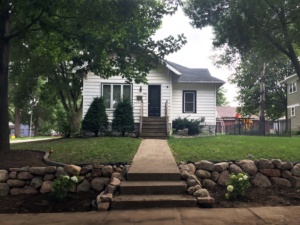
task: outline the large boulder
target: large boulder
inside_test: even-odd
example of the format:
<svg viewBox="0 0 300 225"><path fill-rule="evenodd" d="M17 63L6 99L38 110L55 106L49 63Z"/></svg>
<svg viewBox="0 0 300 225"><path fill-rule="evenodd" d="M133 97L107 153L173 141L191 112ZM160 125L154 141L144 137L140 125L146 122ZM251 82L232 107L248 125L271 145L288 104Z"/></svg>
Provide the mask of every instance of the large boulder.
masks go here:
<svg viewBox="0 0 300 225"><path fill-rule="evenodd" d="M258 159L257 166L259 169L273 169L275 167L271 160L265 159L260 159L259 161Z"/></svg>
<svg viewBox="0 0 300 225"><path fill-rule="evenodd" d="M81 167L74 165L66 165L65 164L64 169L68 175L72 176L76 176L80 175Z"/></svg>
<svg viewBox="0 0 300 225"><path fill-rule="evenodd" d="M300 163L299 163L295 165L294 166L291 171L291 173L295 176L300 177Z"/></svg>
<svg viewBox="0 0 300 225"><path fill-rule="evenodd" d="M216 183L210 179L204 179L202 182L202 186L205 188L209 189L213 189L216 185Z"/></svg>
<svg viewBox="0 0 300 225"><path fill-rule="evenodd" d="M114 171L113 172L113 167L109 165L107 165L102 168L102 173L104 177L109 177L110 178L112 174Z"/></svg>
<svg viewBox="0 0 300 225"><path fill-rule="evenodd" d="M222 172L221 172L218 180L218 184L224 186L226 185L226 183L230 176L230 173L226 170Z"/></svg>
<svg viewBox="0 0 300 225"><path fill-rule="evenodd" d="M281 169L281 168L283 164L283 162L279 159L273 159L271 160L272 162L275 166L275 168L280 169Z"/></svg>
<svg viewBox="0 0 300 225"><path fill-rule="evenodd" d="M187 166L188 164L189 172L192 174L194 174L196 170L196 168L194 164L192 163L188 163Z"/></svg>
<svg viewBox="0 0 300 225"><path fill-rule="evenodd" d="M88 180L84 179L81 183L77 185L77 192L89 192L91 189L91 184Z"/></svg>
<svg viewBox="0 0 300 225"><path fill-rule="evenodd" d="M290 162L283 162L283 163L280 168L282 170L291 170L293 168L293 164Z"/></svg>
<svg viewBox="0 0 300 225"><path fill-rule="evenodd" d="M291 176L293 177L289 177L288 179L290 182L292 186L292 187L296 188L299 188L300 186L300 178L299 177Z"/></svg>
<svg viewBox="0 0 300 225"><path fill-rule="evenodd" d="M93 190L98 191L100 192L104 190L105 186L107 186L109 184L110 180L109 178L101 177L97 177L95 178L91 181L91 185Z"/></svg>
<svg viewBox="0 0 300 225"><path fill-rule="evenodd" d="M86 165L82 167L80 173L80 175L85 175L92 171L93 167L92 165Z"/></svg>
<svg viewBox="0 0 300 225"><path fill-rule="evenodd" d="M291 187L291 185L290 181L287 180L287 179L275 177L271 177L270 180L272 182L273 186L283 188L287 188Z"/></svg>
<svg viewBox="0 0 300 225"><path fill-rule="evenodd" d="M0 170L0 183L5 183L8 179L8 174L7 170Z"/></svg>
<svg viewBox="0 0 300 225"><path fill-rule="evenodd" d="M251 180L251 184L258 187L271 187L272 184L271 183L268 177L264 175L263 174L258 172Z"/></svg>
<svg viewBox="0 0 300 225"><path fill-rule="evenodd" d="M281 171L278 169L260 169L259 171L263 174L270 177L280 177L281 175Z"/></svg>
<svg viewBox="0 0 300 225"><path fill-rule="evenodd" d="M229 167L229 163L225 162L219 162L221 163L216 163L214 166L214 170L218 171L216 172L221 172L228 169Z"/></svg>
<svg viewBox="0 0 300 225"><path fill-rule="evenodd" d="M9 195L10 188L9 188L8 184L4 183L0 183L0 196L5 196Z"/></svg>
<svg viewBox="0 0 300 225"><path fill-rule="evenodd" d="M42 178L40 177L35 177L31 180L30 184L31 186L37 189L38 188L40 188L43 182Z"/></svg>
<svg viewBox="0 0 300 225"><path fill-rule="evenodd" d="M9 179L7 182L7 185L11 188L17 188L24 187L26 183L26 181L24 180L13 179Z"/></svg>
<svg viewBox="0 0 300 225"><path fill-rule="evenodd" d="M40 191L40 193L47 193L52 191L52 181L43 181Z"/></svg>
<svg viewBox="0 0 300 225"><path fill-rule="evenodd" d="M34 175L45 175L46 173L46 167L31 167L29 170L30 173Z"/></svg>
<svg viewBox="0 0 300 225"><path fill-rule="evenodd" d="M243 172L241 168L237 165L235 164L231 164L229 168L230 173L239 174L237 173L242 173Z"/></svg>
<svg viewBox="0 0 300 225"><path fill-rule="evenodd" d="M257 166L255 164L252 160L242 160L235 163L242 168L243 172L244 172L250 175L251 176L256 174L258 170Z"/></svg>
<svg viewBox="0 0 300 225"><path fill-rule="evenodd" d="M27 172L23 171L25 172L19 172L17 176L17 179L24 180L30 180L34 177L31 173Z"/></svg>
<svg viewBox="0 0 300 225"><path fill-rule="evenodd" d="M48 174L54 174L56 172L57 168L56 166L48 166L45 168L45 172Z"/></svg>
<svg viewBox="0 0 300 225"><path fill-rule="evenodd" d="M207 189L202 188L198 190L193 193L194 196L197 197L206 197L210 196L208 191L207 190Z"/></svg>
<svg viewBox="0 0 300 225"><path fill-rule="evenodd" d="M212 181L217 182L219 178L219 174L220 176L219 172L215 171L212 171L214 172L211 172L211 177L210 178Z"/></svg>
<svg viewBox="0 0 300 225"><path fill-rule="evenodd" d="M202 161L195 162L195 167L198 169L210 171L213 171L214 169L214 163L211 162L206 160L200 160Z"/></svg>
<svg viewBox="0 0 300 225"><path fill-rule="evenodd" d="M205 170L199 169L200 170L196 170L195 174L198 178L202 179L206 179L211 177L211 176L210 172L209 172Z"/></svg>
<svg viewBox="0 0 300 225"><path fill-rule="evenodd" d="M55 177L58 177L68 175L66 171L63 169L65 168L59 167L56 169Z"/></svg>

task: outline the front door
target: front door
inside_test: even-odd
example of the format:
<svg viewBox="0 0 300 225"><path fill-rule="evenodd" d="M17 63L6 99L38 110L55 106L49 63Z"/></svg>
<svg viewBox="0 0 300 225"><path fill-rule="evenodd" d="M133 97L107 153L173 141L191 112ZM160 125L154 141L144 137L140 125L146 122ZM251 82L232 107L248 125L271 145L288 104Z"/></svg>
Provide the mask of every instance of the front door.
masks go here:
<svg viewBox="0 0 300 225"><path fill-rule="evenodd" d="M159 85L149 85L148 88L148 116L155 116L160 117L161 95L161 86Z"/></svg>

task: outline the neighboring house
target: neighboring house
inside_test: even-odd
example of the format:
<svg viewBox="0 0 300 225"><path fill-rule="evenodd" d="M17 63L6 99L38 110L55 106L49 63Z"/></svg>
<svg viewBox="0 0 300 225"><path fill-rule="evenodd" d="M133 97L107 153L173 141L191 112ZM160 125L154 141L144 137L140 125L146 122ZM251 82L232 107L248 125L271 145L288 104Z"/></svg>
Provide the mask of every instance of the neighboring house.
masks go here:
<svg viewBox="0 0 300 225"><path fill-rule="evenodd" d="M193 69L182 66L172 62L166 61L166 65L158 69L150 71L147 77L148 84L127 83L119 76L104 79L91 73L89 73L83 83L83 118L86 113L91 103L95 97L103 96L109 120L111 122L113 118L113 112L118 101L123 97L131 98L133 103L134 121L138 128L141 136L165 136L169 133L172 120L178 118L199 119L204 116L206 124L216 125L216 89L224 84L225 82L212 76L207 69L203 69L197 68Z"/></svg>
<svg viewBox="0 0 300 225"><path fill-rule="evenodd" d="M21 124L20 129L20 137L25 137L30 136L30 132L29 125L25 125ZM15 134L15 125L13 123L9 122L10 134L11 135ZM32 127L31 137L32 136L34 136L34 127Z"/></svg>
<svg viewBox="0 0 300 225"><path fill-rule="evenodd" d="M299 78L296 74L290 75L292 76L287 77L282 81L279 83L286 84L287 90L287 103L288 115L288 119L291 119L291 130L294 131L300 131L300 91L298 90L300 87L300 82Z"/></svg>

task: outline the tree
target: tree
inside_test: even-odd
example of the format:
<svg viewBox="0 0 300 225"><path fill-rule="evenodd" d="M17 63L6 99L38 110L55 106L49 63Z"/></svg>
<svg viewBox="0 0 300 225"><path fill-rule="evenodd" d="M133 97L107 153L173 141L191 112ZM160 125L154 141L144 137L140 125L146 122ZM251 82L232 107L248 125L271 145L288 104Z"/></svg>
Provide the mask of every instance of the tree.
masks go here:
<svg viewBox="0 0 300 225"><path fill-rule="evenodd" d="M0 104L5 110L0 110L0 131L8 130L8 83L9 47L13 40L19 47L25 46L40 56L48 55L56 70L59 64L72 61L73 67L69 69L82 74L87 70L106 78L120 74L129 81L146 82L146 74L168 54L179 50L186 41L182 34L175 38L171 36L159 41L153 41L151 37L161 24L161 20L164 15L173 13L177 7L177 1L160 1L146 0L142 2L135 0L122 0L112 1L108 0L94 1L75 0L65 1L13 1L4 0L0 4ZM8 132L0 132L0 151L9 150L9 139Z"/></svg>
<svg viewBox="0 0 300 225"><path fill-rule="evenodd" d="M300 65L299 61L300 37L300 15L299 1L295 0L284 1L282 0L254 0L250 1L246 0L218 0L214 1L200 0L190 0L184 5L185 12L192 20L192 25L198 28L202 28L206 26L213 26L215 35L213 44L217 47L225 47L227 56L226 58L228 64L233 60L237 52L242 58L250 52L262 56L264 55L264 60L268 60L274 56L280 55L288 58L293 66L295 71L300 79ZM265 62L269 61L262 61L261 63Z"/></svg>
<svg viewBox="0 0 300 225"><path fill-rule="evenodd" d="M114 117L112 123L112 129L121 133L124 138L126 132L130 132L134 131L135 127L134 127L133 108L131 103L130 100L126 99L122 99L124 100L119 101L114 112Z"/></svg>
<svg viewBox="0 0 300 225"><path fill-rule="evenodd" d="M226 93L226 89L223 87L219 87L217 90L216 101L216 105L219 106L225 106L229 104L225 95Z"/></svg>
<svg viewBox="0 0 300 225"><path fill-rule="evenodd" d="M276 119L282 117L286 112L287 103L286 100L286 93L284 85L278 83L281 81L287 76L293 73L293 67L287 59L282 57L278 57L277 59L271 61L266 65L265 72L265 76L266 116L272 119ZM242 103L242 108L241 110L245 113L258 115L260 92L260 86L259 79L261 71L260 72L261 68L257 66L261 61L258 57L252 56L243 61L240 66L236 68L236 72L230 77L230 82L234 84L239 88L237 100Z"/></svg>
<svg viewBox="0 0 300 225"><path fill-rule="evenodd" d="M94 98L94 99L89 108L82 122L82 130L85 131L89 131L94 133L95 137L97 137L99 132L102 132L106 130L108 125L108 120L105 108L104 102L102 97L100 98Z"/></svg>

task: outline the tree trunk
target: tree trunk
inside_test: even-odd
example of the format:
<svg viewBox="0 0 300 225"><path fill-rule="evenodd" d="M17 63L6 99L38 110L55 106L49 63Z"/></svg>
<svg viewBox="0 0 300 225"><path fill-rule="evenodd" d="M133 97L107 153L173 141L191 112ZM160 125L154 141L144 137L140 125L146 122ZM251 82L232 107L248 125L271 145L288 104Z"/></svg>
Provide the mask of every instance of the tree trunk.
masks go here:
<svg viewBox="0 0 300 225"><path fill-rule="evenodd" d="M21 111L19 107L17 105L15 108L14 118L15 128L15 133L14 133L16 137L20 137L20 133L21 121Z"/></svg>
<svg viewBox="0 0 300 225"><path fill-rule="evenodd" d="M5 151L10 150L9 135L9 131L8 108L8 75L9 53L9 38L8 40L9 32L9 11L4 9L0 10L4 13L0 13L0 104L1 108L0 113L0 151Z"/></svg>

